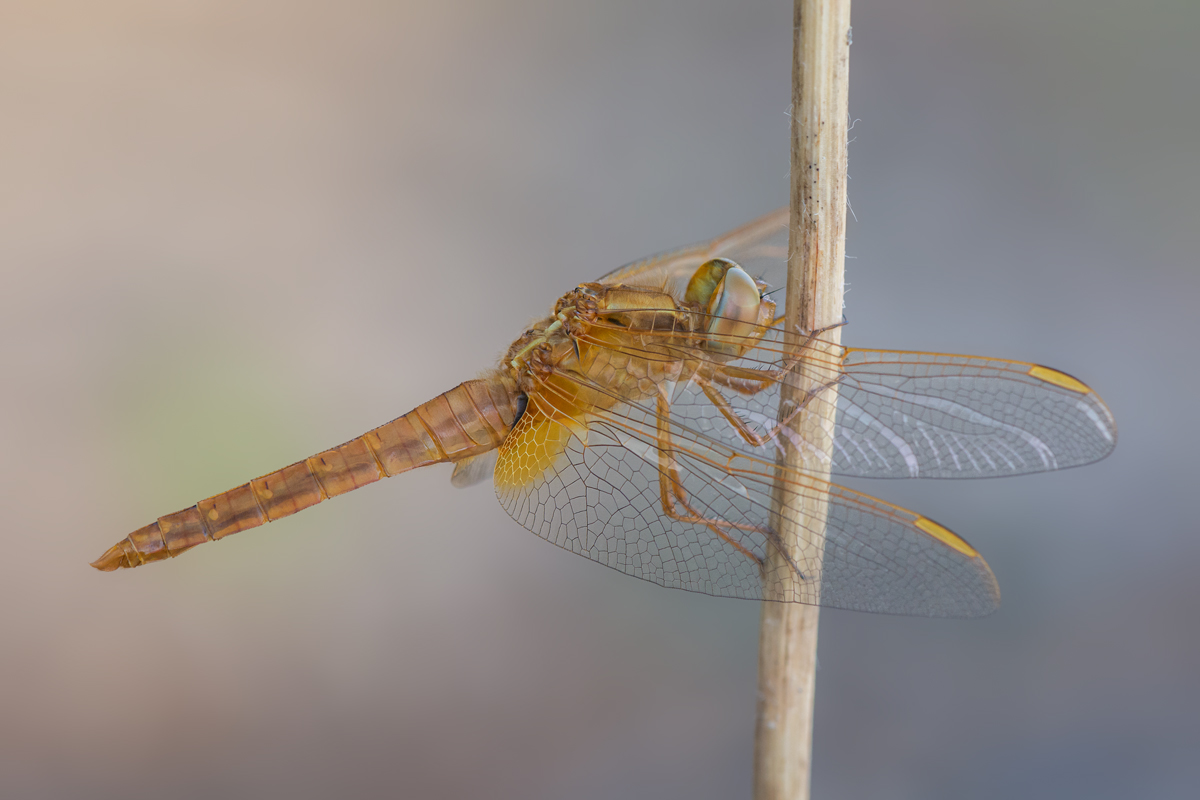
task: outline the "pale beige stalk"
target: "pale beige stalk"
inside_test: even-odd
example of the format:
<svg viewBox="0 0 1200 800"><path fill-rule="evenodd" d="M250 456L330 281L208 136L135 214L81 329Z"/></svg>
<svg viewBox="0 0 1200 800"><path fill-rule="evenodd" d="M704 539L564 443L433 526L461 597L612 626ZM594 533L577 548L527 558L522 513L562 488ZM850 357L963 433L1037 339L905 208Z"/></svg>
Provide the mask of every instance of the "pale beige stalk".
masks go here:
<svg viewBox="0 0 1200 800"><path fill-rule="evenodd" d="M842 319L846 192L846 149L848 129L848 64L850 29L850 0L795 0L791 166L791 225L786 323L790 329L813 330L836 324ZM754 800L805 800L809 797L818 620L818 606L793 603L763 602L761 620L754 776ZM795 563L820 563L823 541L800 535L799 519L824 525L826 502L791 497L789 504L796 510L780 516L780 534ZM819 403L798 422L807 441L830 450L834 403ZM838 341L839 328L823 334L822 339ZM791 449L785 458L798 465L800 454ZM804 576L812 582L820 581L820 574Z"/></svg>

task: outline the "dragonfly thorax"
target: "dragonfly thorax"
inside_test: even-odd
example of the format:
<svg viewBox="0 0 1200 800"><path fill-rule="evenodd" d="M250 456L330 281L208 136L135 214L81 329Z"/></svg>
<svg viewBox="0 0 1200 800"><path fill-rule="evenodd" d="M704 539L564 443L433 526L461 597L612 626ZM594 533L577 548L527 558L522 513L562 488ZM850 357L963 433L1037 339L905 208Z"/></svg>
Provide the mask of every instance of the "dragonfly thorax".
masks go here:
<svg viewBox="0 0 1200 800"><path fill-rule="evenodd" d="M559 299L552 315L538 322L511 346L503 362L522 391L535 395L556 370L588 376L589 380L608 386L620 373L636 379L652 372L683 374L685 363L726 362L739 357L755 346L774 321L775 304L762 296L763 287L734 261L718 257L702 264L692 276L682 298L663 288L619 284L583 283ZM621 355L624 342L634 341L643 352L657 354L648 362L644 356ZM607 389L623 392L615 383Z"/></svg>
<svg viewBox="0 0 1200 800"><path fill-rule="evenodd" d="M536 352L544 356L585 331L619 330L632 333L659 334L670 337L673 346L685 345L706 351L709 356L723 361L738 357L748 350L774 322L775 304L761 295L765 285L756 281L735 262L724 258L708 260L694 272L682 299L663 289L617 284L588 283L580 285L560 299L554 309L555 313L532 328L512 346L505 360L518 374Z"/></svg>

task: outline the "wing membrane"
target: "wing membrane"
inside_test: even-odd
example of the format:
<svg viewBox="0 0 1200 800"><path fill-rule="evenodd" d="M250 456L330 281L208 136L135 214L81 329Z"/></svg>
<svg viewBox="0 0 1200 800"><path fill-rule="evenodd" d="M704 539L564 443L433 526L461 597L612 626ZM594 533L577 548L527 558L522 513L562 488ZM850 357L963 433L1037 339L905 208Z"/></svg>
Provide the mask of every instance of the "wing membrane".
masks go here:
<svg viewBox="0 0 1200 800"><path fill-rule="evenodd" d="M1116 429L1113 416L1101 399L1085 385L1060 372L1029 363L968 356L849 348L843 356L832 470L837 474L870 477L986 477L1025 474L1082 465L1104 458L1116 444Z"/></svg>

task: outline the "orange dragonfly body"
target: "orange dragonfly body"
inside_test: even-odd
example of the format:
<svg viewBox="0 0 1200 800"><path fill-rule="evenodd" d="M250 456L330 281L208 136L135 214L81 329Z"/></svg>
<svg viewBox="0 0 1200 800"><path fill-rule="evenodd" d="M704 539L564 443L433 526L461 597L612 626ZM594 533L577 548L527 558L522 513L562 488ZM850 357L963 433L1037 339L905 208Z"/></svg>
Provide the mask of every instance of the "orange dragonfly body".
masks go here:
<svg viewBox="0 0 1200 800"><path fill-rule="evenodd" d="M787 246L787 209L782 209L714 240L636 262L572 290L512 345L497 368L358 438L152 522L112 547L92 565L106 572L176 556L194 546L273 521L350 490L431 463L454 462L453 483L465 486L492 475L501 506L520 524L561 547L657 584L724 596L802 602L849 609L937 616L972 616L990 613L1000 602L996 582L984 559L964 539L926 517L831 483L826 476L967 478L1023 474L1085 464L1106 456L1116 444L1116 426L1107 406L1086 385L1061 371L1028 363L978 357L841 347L821 331L786 330L781 317ZM798 523L801 548L789 546L779 538L781 513Z"/></svg>

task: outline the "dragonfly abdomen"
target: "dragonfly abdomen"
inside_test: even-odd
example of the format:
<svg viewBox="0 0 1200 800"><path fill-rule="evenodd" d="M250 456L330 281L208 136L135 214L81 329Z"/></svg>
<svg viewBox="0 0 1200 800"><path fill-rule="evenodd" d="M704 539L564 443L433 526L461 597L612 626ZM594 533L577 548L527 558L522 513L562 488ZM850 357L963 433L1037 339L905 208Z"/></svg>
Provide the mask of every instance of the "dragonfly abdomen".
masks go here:
<svg viewBox="0 0 1200 800"><path fill-rule="evenodd" d="M430 464L460 460L495 449L503 442L520 414L523 399L510 380L495 376L463 383L406 414L355 439L166 516L138 530L108 550L91 565L103 571L134 567L179 555L192 547L285 517L328 499L388 477Z"/></svg>

